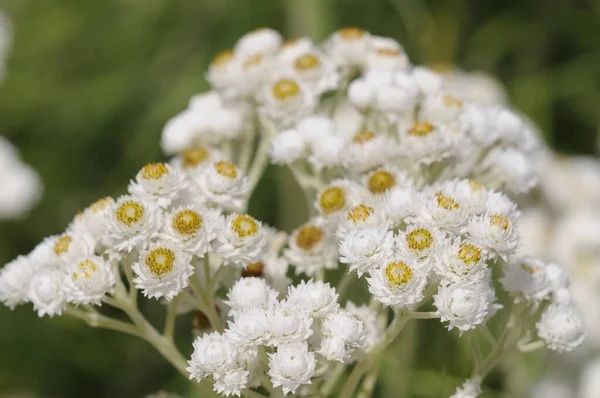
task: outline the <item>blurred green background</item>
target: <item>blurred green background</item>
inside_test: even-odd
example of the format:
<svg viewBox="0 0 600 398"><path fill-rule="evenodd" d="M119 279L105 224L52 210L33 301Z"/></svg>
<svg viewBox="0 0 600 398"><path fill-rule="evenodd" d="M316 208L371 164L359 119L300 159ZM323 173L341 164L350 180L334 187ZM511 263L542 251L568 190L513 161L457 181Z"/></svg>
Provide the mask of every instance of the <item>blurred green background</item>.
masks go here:
<svg viewBox="0 0 600 398"><path fill-rule="evenodd" d="M145 163L160 158L159 137L165 121L185 107L190 96L208 88L203 74L211 58L221 50L230 47L240 35L261 26L270 26L291 37L309 35L319 41L339 26L356 25L379 35L395 37L402 43L414 64L455 63L468 70L486 70L497 76L507 87L513 104L532 118L543 129L550 144L563 152L594 153L599 124L600 88L600 1L591 0L430 0L2 0L0 6L14 23L14 40L5 81L0 86L0 131L21 149L25 160L39 170L46 187L43 202L24 220L0 223L0 265L29 250L45 236L61 232L75 213L99 197L122 193L129 178ZM27 307L12 312L0 307L0 397L13 397L22 392L44 397L140 397L160 389L185 393L189 385L146 344L128 336L88 328L70 319L40 319ZM380 397L447 397L469 372L471 365L463 347L437 323L409 328L382 366L382 377L375 394ZM278 183L282 171L270 168L253 201L253 214L272 224L289 230L304 214L286 200L287 188ZM511 380L500 369L489 378L487 397L515 397ZM191 349L190 316L179 321L180 346L187 355ZM520 379L544 370L531 365ZM294 214L292 221L281 222L282 213ZM515 359L504 366L523 366L522 360Z"/></svg>

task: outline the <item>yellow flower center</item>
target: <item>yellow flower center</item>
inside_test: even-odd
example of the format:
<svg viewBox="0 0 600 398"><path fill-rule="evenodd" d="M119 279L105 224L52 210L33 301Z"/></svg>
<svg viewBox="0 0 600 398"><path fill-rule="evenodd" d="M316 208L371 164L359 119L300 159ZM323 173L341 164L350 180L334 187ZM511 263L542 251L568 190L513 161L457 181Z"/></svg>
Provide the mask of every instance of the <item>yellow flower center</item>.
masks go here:
<svg viewBox="0 0 600 398"><path fill-rule="evenodd" d="M444 95L443 100L444 104L448 107L452 107L461 108L463 104L463 102L455 97L450 95Z"/></svg>
<svg viewBox="0 0 600 398"><path fill-rule="evenodd" d="M319 67L320 63L319 58L312 54L308 53L298 57L295 61L294 67L299 70L307 70Z"/></svg>
<svg viewBox="0 0 600 398"><path fill-rule="evenodd" d="M391 173L384 170L379 170L371 175L367 182L368 187L371 192L375 194L380 194L385 192L395 186L396 182L396 178L394 174Z"/></svg>
<svg viewBox="0 0 600 398"><path fill-rule="evenodd" d="M364 131L358 133L354 135L352 141L356 143L361 144L371 140L375 137L374 133L370 131Z"/></svg>
<svg viewBox="0 0 600 398"><path fill-rule="evenodd" d="M78 279L79 277L83 277L88 278L96 271L97 267L92 261L88 260L84 260L78 264L78 269L74 272L73 273L73 279Z"/></svg>
<svg viewBox="0 0 600 398"><path fill-rule="evenodd" d="M365 31L359 28L355 27L346 27L339 30L339 36L345 40L354 40L359 39L365 35Z"/></svg>
<svg viewBox="0 0 600 398"><path fill-rule="evenodd" d="M440 193L436 194L436 199L438 207L440 207L446 210L456 210L460 208L460 205L452 198L444 195Z"/></svg>
<svg viewBox="0 0 600 398"><path fill-rule="evenodd" d="M483 185L480 183L476 181L472 180L469 179L468 182L470 184L472 192L479 192L483 190Z"/></svg>
<svg viewBox="0 0 600 398"><path fill-rule="evenodd" d="M422 228L417 228L408 233L406 237L407 244L410 250L417 251L422 251L431 247L434 241L433 234L429 230Z"/></svg>
<svg viewBox="0 0 600 398"><path fill-rule="evenodd" d="M300 92L300 88L298 84L294 80L288 79L282 79L275 83L272 89L273 94L277 99L281 100L285 100L289 98L297 96Z"/></svg>
<svg viewBox="0 0 600 398"><path fill-rule="evenodd" d="M104 197L89 206L90 210L94 213L97 213L102 211L106 209L115 202L114 201L111 197Z"/></svg>
<svg viewBox="0 0 600 398"><path fill-rule="evenodd" d="M431 123L427 122L416 122L408 132L409 135L415 136L422 137L426 136L432 132L435 128Z"/></svg>
<svg viewBox="0 0 600 398"><path fill-rule="evenodd" d="M465 243L461 243L457 256L458 259L462 260L465 264L469 265L474 264L478 264L481 260L481 250L477 247L473 245Z"/></svg>
<svg viewBox="0 0 600 398"><path fill-rule="evenodd" d="M256 54L249 57L244 60L243 65L246 69L247 68L255 66L259 64L263 61L264 57L264 55L259 53L260 54Z"/></svg>
<svg viewBox="0 0 600 398"><path fill-rule="evenodd" d="M245 238L254 235L258 233L258 224L254 218L248 215L239 215L233 219L231 226L233 231L241 238Z"/></svg>
<svg viewBox="0 0 600 398"><path fill-rule="evenodd" d="M190 235L194 234L198 232L202 226L203 222L202 216L196 212L191 210L184 210L179 212L173 217L172 222L172 226L174 230L183 235Z"/></svg>
<svg viewBox="0 0 600 398"><path fill-rule="evenodd" d="M531 275L533 275L541 271L541 267L539 265L535 265L527 264L523 263L525 264L521 264L520 268L525 271L529 273Z"/></svg>
<svg viewBox="0 0 600 398"><path fill-rule="evenodd" d="M146 180L155 180L159 179L165 175L169 172L165 164L161 163L150 163L143 167L141 177Z"/></svg>
<svg viewBox="0 0 600 398"><path fill-rule="evenodd" d="M126 201L117 208L116 213L116 217L118 221L128 226L129 227L133 224L137 223L144 215L145 211L144 207L140 203L133 201Z"/></svg>
<svg viewBox="0 0 600 398"><path fill-rule="evenodd" d="M237 176L237 172L236 168L234 164L228 161L219 161L215 163L215 168L218 173L223 176L228 178L235 179Z"/></svg>
<svg viewBox="0 0 600 398"><path fill-rule="evenodd" d="M320 206L324 214L329 214L338 211L345 207L346 203L346 198L345 192L343 188L337 186L333 186L324 190L320 198Z"/></svg>
<svg viewBox="0 0 600 398"><path fill-rule="evenodd" d="M390 283L397 286L401 286L409 282L412 277L412 271L406 263L402 262L392 262L387 265L385 273L386 277Z"/></svg>
<svg viewBox="0 0 600 398"><path fill-rule="evenodd" d="M363 204L360 204L349 211L346 217L347 221L352 221L355 225L359 222L363 222L367 220L371 216L375 209L367 206Z"/></svg>
<svg viewBox="0 0 600 398"><path fill-rule="evenodd" d="M245 269L242 270L241 276L244 277L262 277L263 275L264 267L264 263L262 262L257 262L249 264Z"/></svg>
<svg viewBox="0 0 600 398"><path fill-rule="evenodd" d="M295 241L297 246L307 251L313 249L318 243L322 241L324 235L324 231L320 228L315 226L305 226L300 228L296 236Z"/></svg>
<svg viewBox="0 0 600 398"><path fill-rule="evenodd" d="M296 38L290 38L283 42L282 47L284 48L289 47L295 45L298 41L298 39Z"/></svg>
<svg viewBox="0 0 600 398"><path fill-rule="evenodd" d="M223 67L224 66L233 60L235 56L233 51L229 49L220 53L215 57L211 63L211 66L219 67Z"/></svg>
<svg viewBox="0 0 600 398"><path fill-rule="evenodd" d="M497 213L490 215L490 226L497 226L504 230L505 231L509 229L510 225L510 223L507 217L502 214L498 213Z"/></svg>
<svg viewBox="0 0 600 398"><path fill-rule="evenodd" d="M158 248L151 251L146 255L145 262L146 265L150 271L159 277L169 273L172 269L176 258L175 252L169 249L165 248Z"/></svg>
<svg viewBox="0 0 600 398"><path fill-rule="evenodd" d="M398 56L402 52L398 49L389 47L387 48L381 48L376 50L376 53L379 55L394 57Z"/></svg>
<svg viewBox="0 0 600 398"><path fill-rule="evenodd" d="M67 252L69 249L70 243L72 242L72 238L71 237L67 235L63 235L56 241L54 247L54 251L57 256Z"/></svg>
<svg viewBox="0 0 600 398"><path fill-rule="evenodd" d="M193 167L197 166L208 158L209 152L202 148L192 148L194 149L189 149L182 153L182 166L185 168Z"/></svg>

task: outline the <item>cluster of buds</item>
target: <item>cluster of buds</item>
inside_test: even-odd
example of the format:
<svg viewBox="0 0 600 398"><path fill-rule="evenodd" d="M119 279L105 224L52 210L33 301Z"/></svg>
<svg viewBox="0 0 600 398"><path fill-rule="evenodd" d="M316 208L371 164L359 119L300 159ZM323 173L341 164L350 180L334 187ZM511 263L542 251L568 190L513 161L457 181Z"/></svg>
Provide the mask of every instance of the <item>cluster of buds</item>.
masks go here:
<svg viewBox="0 0 600 398"><path fill-rule="evenodd" d="M515 348L528 351L546 346L557 351L573 350L585 337L564 269L520 254L519 210L509 195L526 193L537 183L537 162L546 152L531 122L498 100L503 95L473 96L474 89L462 91L456 79L410 63L399 42L354 28L343 28L319 46L307 38L284 42L277 32L263 28L243 36L232 49L217 56L206 75L214 90L191 98L188 108L165 124L161 145L172 161L145 165L130 183L127 196L102 199L77 215L64 234L47 238L27 256L18 257L0 273L0 299L10 307L30 301L40 315L71 314L99 323L104 319L93 306L105 303L124 310L139 329L132 331L167 350L134 308L138 290L149 298L160 299L177 313L193 307L208 317L211 329L197 337L187 368L168 355L181 371L202 384L211 380L214 390L226 396L268 391L273 396L292 393L302 396L331 393L346 367L357 361L340 394L349 398L364 373L411 319L436 319L476 340L474 331L483 327L494 348L488 357L476 357L475 375L456 391L455 397L475 397L481 392L480 383L504 350ZM245 214L247 203L268 162L288 167L305 194L312 216L288 236ZM360 307L345 301L345 292L357 277L366 276L370 298ZM495 334L485 323L497 313L504 313L504 327ZM341 266L343 278L334 288L325 282ZM512 298L511 303L498 304L496 290L502 287ZM293 286L291 273L303 280ZM173 312L167 312L167 325L171 325ZM173 326L166 326L165 336L171 336Z"/></svg>

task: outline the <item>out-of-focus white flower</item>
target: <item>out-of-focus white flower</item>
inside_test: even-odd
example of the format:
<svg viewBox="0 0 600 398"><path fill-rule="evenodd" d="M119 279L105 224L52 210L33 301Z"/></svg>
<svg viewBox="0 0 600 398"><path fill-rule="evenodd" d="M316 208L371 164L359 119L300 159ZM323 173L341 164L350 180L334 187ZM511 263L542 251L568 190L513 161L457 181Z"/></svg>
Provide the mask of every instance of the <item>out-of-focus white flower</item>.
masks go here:
<svg viewBox="0 0 600 398"><path fill-rule="evenodd" d="M71 264L66 270L63 287L65 294L66 301L75 304L94 304L99 305L101 300L105 294L113 291L116 279L112 265L99 256L90 256L82 258Z"/></svg>
<svg viewBox="0 0 600 398"><path fill-rule="evenodd" d="M595 398L600 390L600 358L596 357L584 365L580 375L579 388L579 398ZM536 398L546 398L540 395L539 397L533 397ZM551 398L563 398L557 396ZM565 395L565 397L570 398L570 397Z"/></svg>
<svg viewBox="0 0 600 398"><path fill-rule="evenodd" d="M304 384L311 384L310 378L314 375L316 363L314 353L308 351L307 343L290 343L278 346L277 352L269 355L269 376L274 387L282 386L284 394L295 393L298 387Z"/></svg>
<svg viewBox="0 0 600 398"><path fill-rule="evenodd" d="M551 304L542 315L540 320L536 325L537 333L540 338L544 340L549 349L559 351L571 351L578 347L583 343L586 334L579 314L577 310L574 306L568 306L557 304Z"/></svg>
<svg viewBox="0 0 600 398"><path fill-rule="evenodd" d="M30 301L40 317L47 315L51 317L55 315L61 315L65 304L65 295L62 288L64 274L61 270L55 269L45 269L36 271L31 280L29 287L28 301Z"/></svg>
<svg viewBox="0 0 600 398"><path fill-rule="evenodd" d="M338 222L341 215L350 207L355 206L361 203L366 194L363 188L349 180L341 179L332 181L329 185L320 190L314 203L314 205L321 215L333 222Z"/></svg>
<svg viewBox="0 0 600 398"><path fill-rule="evenodd" d="M412 69L412 75L418 85L421 92L429 95L437 93L444 87L444 81L443 77L439 74L430 69L425 67L418 66Z"/></svg>
<svg viewBox="0 0 600 398"><path fill-rule="evenodd" d="M387 137L382 135L377 135L371 131L366 130L356 133L350 141L346 143L344 150L343 162L344 166L352 172L361 173L371 169L382 165L387 161L391 154L391 148L393 148L393 141Z"/></svg>
<svg viewBox="0 0 600 398"><path fill-rule="evenodd" d="M358 319L363 323L365 335L364 339L362 341L362 345L361 349L364 353L368 353L381 339L383 332L382 328L377 321L377 312L369 307L368 305L357 306L349 300L346 305L346 310L353 314Z"/></svg>
<svg viewBox="0 0 600 398"><path fill-rule="evenodd" d="M409 217L413 217L418 201L418 196L417 191L411 187L400 188L402 187L396 187L386 192L386 193L382 200L382 208L387 219L394 227L406 222Z"/></svg>
<svg viewBox="0 0 600 398"><path fill-rule="evenodd" d="M368 226L366 227L360 227L349 231L341 240L339 244L339 252L340 256L339 261L350 265L350 271L356 271L359 276L379 266L387 259L391 256L394 248L394 240L393 233L387 230L386 226L372 227Z"/></svg>
<svg viewBox="0 0 600 398"><path fill-rule="evenodd" d="M282 76L273 80L263 88L260 98L261 104L260 109L261 113L268 117L279 126L284 128L288 127L302 118L307 116L313 111L316 102L315 93L301 81L291 76Z"/></svg>
<svg viewBox="0 0 600 398"><path fill-rule="evenodd" d="M438 292L434 297L434 303L443 322L449 322L448 329L450 330L456 327L461 333L474 328L484 320L488 312L489 305L481 281L461 281L446 285L440 285Z"/></svg>
<svg viewBox="0 0 600 398"><path fill-rule="evenodd" d="M98 200L86 208L84 211L77 214L69 226L67 231L76 235L84 235L88 234L99 243L106 245L107 233L106 223L107 215L111 210L111 207L115 202L113 198L109 197L105 197Z"/></svg>
<svg viewBox="0 0 600 398"><path fill-rule="evenodd" d="M271 148L270 155L272 163L277 164L291 164L302 157L304 154L306 147L305 143L297 130L291 129L280 132L271 142Z"/></svg>
<svg viewBox="0 0 600 398"><path fill-rule="evenodd" d="M450 124L459 120L463 107L463 102L461 99L447 93L440 93L437 94L426 96L423 101L420 116L423 120L427 120L435 124Z"/></svg>
<svg viewBox="0 0 600 398"><path fill-rule="evenodd" d="M529 257L523 258L515 258L509 264L501 281L504 289L518 298L523 297L526 299L539 301L547 298L552 290L553 286L550 280L545 264L540 260Z"/></svg>
<svg viewBox="0 0 600 398"><path fill-rule="evenodd" d="M169 206L172 201L177 197L180 190L185 188L186 182L183 175L179 170L174 168L167 164L161 163L150 163L145 166L137 173L135 181L131 182L128 189L132 196L149 202L153 202L163 208Z"/></svg>
<svg viewBox="0 0 600 398"><path fill-rule="evenodd" d="M536 383L529 396L531 398L575 398L576 396L573 390L568 383L555 376L544 379ZM584 395L578 396L581 398L593 398L597 395L598 389L594 389L594 394L588 396Z"/></svg>
<svg viewBox="0 0 600 398"><path fill-rule="evenodd" d="M214 245L215 250L222 256L226 263L245 267L249 264L260 261L263 249L267 243L267 237L263 230L262 223L249 215L232 213L225 218L215 240Z"/></svg>
<svg viewBox="0 0 600 398"><path fill-rule="evenodd" d="M0 271L0 301L13 310L16 306L24 303L28 301L29 289L30 282L35 272L28 257L24 256L19 256L4 266Z"/></svg>
<svg viewBox="0 0 600 398"><path fill-rule="evenodd" d="M392 258L387 261L380 267L369 271L370 276L367 280L369 290L376 300L387 306L392 306L398 308L402 308L411 306L419 302L423 299L423 291L427 283L427 274L409 261L401 258Z"/></svg>
<svg viewBox="0 0 600 398"><path fill-rule="evenodd" d="M366 69L371 70L402 71L407 69L410 64L408 57L398 42L392 39L383 37L372 37L368 51L366 55Z"/></svg>
<svg viewBox="0 0 600 398"><path fill-rule="evenodd" d="M271 54L275 54L279 49L283 41L283 39L280 33L270 28L259 28L242 36L236 43L234 47L234 51L236 54L241 56L246 55L253 55L258 53Z"/></svg>
<svg viewBox="0 0 600 398"><path fill-rule="evenodd" d="M374 195L383 195L396 188L403 189L412 188L414 184L410 177L408 175L406 171L395 167L383 167L370 172L364 176L363 180L366 189Z"/></svg>
<svg viewBox="0 0 600 398"><path fill-rule="evenodd" d="M308 311L311 316L315 318L326 318L334 313L338 309L339 305L337 301L338 297L337 291L328 284L321 281L315 281L311 279L307 282L303 281L299 284L290 287L287 296L287 302L292 305L295 305Z"/></svg>
<svg viewBox="0 0 600 398"><path fill-rule="evenodd" d="M459 95L467 101L483 105L501 105L507 102L507 94L505 89L497 79L488 73L479 71L471 71L467 72L457 69L455 69L443 74L445 89L452 93Z"/></svg>
<svg viewBox="0 0 600 398"><path fill-rule="evenodd" d="M149 245L147 249L140 251L140 256L138 261L131 266L135 274L134 281L136 288L143 290L144 295L153 298L157 298L164 297L169 300L176 296L179 292L188 286L190 277L194 272L194 268L191 264L192 255L180 250L174 245L166 241L159 241Z"/></svg>
<svg viewBox="0 0 600 398"><path fill-rule="evenodd" d="M402 144L398 149L399 153L410 161L418 165L419 164L429 165L435 162L440 162L454 156L455 152L453 146L452 136L450 132L446 130L445 125L434 125L426 121L416 123L408 129L401 129L399 133Z"/></svg>
<svg viewBox="0 0 600 398"><path fill-rule="evenodd" d="M477 379L470 379L465 381L461 387L457 387L456 392L449 398L477 398L482 393L481 384L480 386L481 380Z"/></svg>
<svg viewBox="0 0 600 398"><path fill-rule="evenodd" d="M339 75L334 64L330 58L314 48L297 55L298 56L282 62L282 67L297 77L312 91L318 95L333 89L337 88Z"/></svg>
<svg viewBox="0 0 600 398"><path fill-rule="evenodd" d="M536 160L519 151L511 148L505 149L495 148L482 160L481 164L482 174L486 175L486 179L496 186L503 186L512 192L519 193L526 193L532 189L537 183L537 173L533 162Z"/></svg>
<svg viewBox="0 0 600 398"><path fill-rule="evenodd" d="M296 342L305 342L312 334L311 326L313 321L309 313L305 308L285 302L278 302L269 308L267 316L269 331L269 339L268 344L278 347L285 344Z"/></svg>
<svg viewBox="0 0 600 398"><path fill-rule="evenodd" d="M304 273L310 276L315 276L321 269L332 269L337 267L338 261L337 245L333 235L324 225L322 218L316 218L293 231L288 240L288 244L289 248L285 249L284 255L290 263L294 265L297 273Z"/></svg>
<svg viewBox="0 0 600 398"><path fill-rule="evenodd" d="M215 204L224 208L236 211L242 209L247 197L249 188L247 178L233 163L223 160L215 162L199 171L194 177L195 187L200 195L210 204Z"/></svg>
<svg viewBox="0 0 600 398"><path fill-rule="evenodd" d="M275 304L277 300L278 292L269 286L264 279L256 277L246 277L238 280L231 288L227 294L227 299L224 303L231 307L230 314L234 316L237 312L252 308L258 308L266 310L271 306Z"/></svg>
<svg viewBox="0 0 600 398"><path fill-rule="evenodd" d="M325 44L325 49L327 53L337 65L344 68L361 67L365 64L367 52L371 41L371 37L369 33L361 29L354 27L347 27L339 30L333 34Z"/></svg>

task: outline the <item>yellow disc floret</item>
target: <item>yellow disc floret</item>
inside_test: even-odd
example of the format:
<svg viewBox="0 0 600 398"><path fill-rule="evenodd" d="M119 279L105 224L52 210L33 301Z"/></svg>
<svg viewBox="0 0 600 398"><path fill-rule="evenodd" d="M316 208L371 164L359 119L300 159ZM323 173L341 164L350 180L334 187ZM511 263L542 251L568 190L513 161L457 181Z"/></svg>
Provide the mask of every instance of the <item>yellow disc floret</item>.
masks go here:
<svg viewBox="0 0 600 398"><path fill-rule="evenodd" d="M264 58L263 54L258 53L260 54L256 54L249 57L244 60L243 66L247 68L258 65L262 62Z"/></svg>
<svg viewBox="0 0 600 398"><path fill-rule="evenodd" d="M324 233L323 229L315 226L308 225L300 228L296 235L295 243L299 247L307 251L313 249L317 244L323 240Z"/></svg>
<svg viewBox="0 0 600 398"><path fill-rule="evenodd" d="M490 226L497 226L504 230L505 231L509 229L510 225L510 223L507 217L502 214L498 213L495 213L490 216Z"/></svg>
<svg viewBox="0 0 600 398"><path fill-rule="evenodd" d="M457 258L463 261L466 265L478 264L481 260L481 250L477 247L473 245L465 243L461 243L458 251Z"/></svg>
<svg viewBox="0 0 600 398"><path fill-rule="evenodd" d="M258 224L254 218L248 215L239 215L235 217L231 223L231 228L240 238L244 238L252 236L257 234L259 230Z"/></svg>
<svg viewBox="0 0 600 398"><path fill-rule="evenodd" d="M417 122L408 130L408 134L409 134L413 136L423 137L429 135L435 128L431 123L424 121L426 122Z"/></svg>
<svg viewBox="0 0 600 398"><path fill-rule="evenodd" d="M182 166L185 168L193 167L197 166L208 158L209 152L203 148L193 148L187 150L183 152L182 157Z"/></svg>
<svg viewBox="0 0 600 398"><path fill-rule="evenodd" d="M476 181L469 179L468 182L471 187L471 189L473 193L482 191L483 189L483 185L480 183Z"/></svg>
<svg viewBox="0 0 600 398"><path fill-rule="evenodd" d="M232 50L228 49L220 53L215 57L211 63L211 66L220 67L224 66L233 60L235 56L234 52Z"/></svg>
<svg viewBox="0 0 600 398"><path fill-rule="evenodd" d="M55 243L54 246L54 251L57 256L62 254L68 252L71 241L72 243L72 238L68 235L64 235L60 237L59 237Z"/></svg>
<svg viewBox="0 0 600 398"><path fill-rule="evenodd" d="M89 278L96 270L97 268L96 264L89 260L84 260L78 264L78 266L77 270L73 272L73 279L77 279L81 277Z"/></svg>
<svg viewBox="0 0 600 398"><path fill-rule="evenodd" d="M295 69L302 70L308 70L316 68L320 66L320 62L317 56L313 54L307 53L296 58L294 65Z"/></svg>
<svg viewBox="0 0 600 398"><path fill-rule="evenodd" d="M361 144L371 140L375 137L375 134L371 131L363 131L354 135L352 141L356 143Z"/></svg>
<svg viewBox="0 0 600 398"><path fill-rule="evenodd" d="M93 213L97 213L102 211L106 209L112 204L114 203L114 199L110 197L104 197L89 206L89 208Z"/></svg>
<svg viewBox="0 0 600 398"><path fill-rule="evenodd" d="M428 230L424 228L417 228L408 233L406 237L407 244L410 250L417 251L422 251L427 249L431 247L434 241L433 234Z"/></svg>
<svg viewBox="0 0 600 398"><path fill-rule="evenodd" d="M436 194L436 196L437 206L446 210L456 210L460 208L460 205L452 198L448 196L446 196L440 193Z"/></svg>
<svg viewBox="0 0 600 398"><path fill-rule="evenodd" d="M326 214L330 214L340 210L344 208L346 204L346 195L344 189L335 185L324 190L321 195L319 201L322 212Z"/></svg>
<svg viewBox="0 0 600 398"><path fill-rule="evenodd" d="M237 171L235 166L232 162L226 161L219 161L215 163L215 168L218 173L223 176L228 178L235 179L237 176Z"/></svg>
<svg viewBox="0 0 600 398"><path fill-rule="evenodd" d="M343 28L338 31L341 38L345 40L354 40L359 39L365 35L365 31L359 28L355 27L346 27L344 28Z"/></svg>
<svg viewBox="0 0 600 398"><path fill-rule="evenodd" d="M396 178L394 174L384 170L378 170L370 176L367 182L368 189L375 194L380 194L385 192L395 186L396 182Z"/></svg>
<svg viewBox="0 0 600 398"><path fill-rule="evenodd" d="M356 225L357 223L366 221L374 212L374 208L367 206L363 204L360 204L349 211L346 216L346 219Z"/></svg>
<svg viewBox="0 0 600 398"><path fill-rule="evenodd" d="M463 102L455 97L450 95L445 95L443 98L444 104L448 107L452 107L461 108L463 104Z"/></svg>
<svg viewBox="0 0 600 398"><path fill-rule="evenodd" d="M406 263L402 262L392 262L387 265L385 272L386 277L390 284L391 285L400 286L404 285L409 282L413 274L411 269Z"/></svg>
<svg viewBox="0 0 600 398"><path fill-rule="evenodd" d="M380 48L376 50L376 53L379 55L393 57L397 56L401 54L401 51L398 49L389 47L387 48Z"/></svg>
<svg viewBox="0 0 600 398"><path fill-rule="evenodd" d="M300 92L300 86L294 80L288 79L281 79L274 84L272 88L272 92L275 97L279 100L285 100L297 96Z"/></svg>
<svg viewBox="0 0 600 398"><path fill-rule="evenodd" d="M147 254L145 259L145 263L149 270L154 274L160 277L171 272L176 258L175 252L167 248L158 248L151 251Z"/></svg>
<svg viewBox="0 0 600 398"><path fill-rule="evenodd" d="M521 264L520 268L525 271L531 275L533 275L539 272L542 268L538 265L532 264L528 264L524 263L522 264Z"/></svg>
<svg viewBox="0 0 600 398"><path fill-rule="evenodd" d="M145 213L145 209L143 205L138 202L133 201L129 200L122 203L117 209L115 213L117 220L123 224L129 227L138 222L143 217Z"/></svg>
<svg viewBox="0 0 600 398"><path fill-rule="evenodd" d="M169 173L168 169L165 164L161 163L150 163L145 166L142 170L141 177L145 180L155 180L159 179L165 175Z"/></svg>
<svg viewBox="0 0 600 398"><path fill-rule="evenodd" d="M198 213L192 210L182 210L174 215L172 219L172 228L180 234L185 235L192 235L198 232L202 226L203 222L202 216Z"/></svg>

